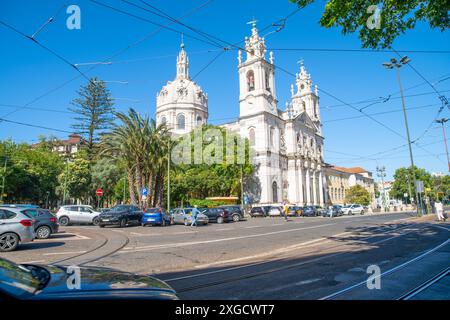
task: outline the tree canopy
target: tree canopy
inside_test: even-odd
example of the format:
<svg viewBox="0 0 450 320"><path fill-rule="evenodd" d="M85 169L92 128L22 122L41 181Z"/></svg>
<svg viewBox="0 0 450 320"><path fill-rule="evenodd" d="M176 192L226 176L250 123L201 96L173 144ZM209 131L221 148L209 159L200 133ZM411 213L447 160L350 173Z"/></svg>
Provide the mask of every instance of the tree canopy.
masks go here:
<svg viewBox="0 0 450 320"><path fill-rule="evenodd" d="M371 198L370 193L363 187L359 185L356 185L351 187L346 191L346 195L345 198L346 203L355 203L360 204L365 206L370 204L372 199Z"/></svg>
<svg viewBox="0 0 450 320"><path fill-rule="evenodd" d="M363 47L368 48L386 48L391 47L396 38L407 31L412 29L420 22L427 22L431 28L437 29L443 31L450 28L450 2L447 0L406 0L402 1L394 0L382 0L373 2L365 0L327 0L324 11L320 21L320 25L326 28L337 27L342 27L342 34L346 34L358 32ZM314 2L314 0L290 0L302 8L307 6Z"/></svg>

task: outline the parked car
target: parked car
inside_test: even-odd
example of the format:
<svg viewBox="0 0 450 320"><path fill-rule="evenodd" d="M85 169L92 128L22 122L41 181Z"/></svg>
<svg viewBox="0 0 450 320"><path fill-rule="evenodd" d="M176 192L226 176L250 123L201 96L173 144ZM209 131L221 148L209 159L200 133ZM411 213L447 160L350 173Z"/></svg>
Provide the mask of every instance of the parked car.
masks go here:
<svg viewBox="0 0 450 320"><path fill-rule="evenodd" d="M95 211L92 206L86 205L65 205L61 206L56 215L58 221L61 226L66 226L72 224L88 224L99 225L99 218L100 212Z"/></svg>
<svg viewBox="0 0 450 320"><path fill-rule="evenodd" d="M109 299L143 300L174 300L178 299L174 290L166 283L156 278L146 275L140 275L118 271L106 268L94 267L82 267L80 271L83 279L81 288L74 290L68 286L70 273L67 271L68 267L52 265L17 264L0 257L0 297L10 300L101 300Z"/></svg>
<svg viewBox="0 0 450 320"><path fill-rule="evenodd" d="M56 216L52 214L49 210L43 209L28 208L23 210L20 212L24 213L31 218L35 220L34 229L36 236L36 238L41 239L45 239L49 238L53 234L58 232L59 227Z"/></svg>
<svg viewBox="0 0 450 320"><path fill-rule="evenodd" d="M250 216L253 217L257 217L259 216L264 217L268 216L269 211L271 207L272 206L255 206L254 208L253 206L250 212Z"/></svg>
<svg viewBox="0 0 450 320"><path fill-rule="evenodd" d="M320 206L316 205L317 206L314 206L316 210L316 214L319 216L323 216L325 213L326 215L327 209L324 208Z"/></svg>
<svg viewBox="0 0 450 320"><path fill-rule="evenodd" d="M302 208L297 206L290 206L288 207L288 211L287 215L290 216L301 216L302 214Z"/></svg>
<svg viewBox="0 0 450 320"><path fill-rule="evenodd" d="M347 205L342 208L343 214L348 215L354 215L358 213L358 214L363 215L364 213L364 209L362 205L356 204L349 204L351 205Z"/></svg>
<svg viewBox="0 0 450 320"><path fill-rule="evenodd" d="M223 223L226 222L233 222L233 218L232 217L226 209L219 207L215 208L206 208L208 209L202 211L202 214L206 215L208 218L210 223L211 222Z"/></svg>
<svg viewBox="0 0 450 320"><path fill-rule="evenodd" d="M165 226L171 224L171 215L168 213L162 208L147 208L144 212L142 216L141 223L142 226L150 225L154 226L155 225Z"/></svg>
<svg viewBox="0 0 450 320"><path fill-rule="evenodd" d="M98 225L101 229L107 225L116 225L120 227L125 227L129 224L140 224L142 219L143 213L140 208L133 205L116 205L109 210L102 213L98 216L99 220Z"/></svg>
<svg viewBox="0 0 450 320"><path fill-rule="evenodd" d="M325 212L322 213L322 216L327 217L333 217L342 216L343 213L342 208L340 205L333 205L327 208Z"/></svg>
<svg viewBox="0 0 450 320"><path fill-rule="evenodd" d="M234 222L239 222L239 221L244 219L244 216L240 206L238 205L223 205L216 208L219 208L226 209L229 214Z"/></svg>
<svg viewBox="0 0 450 320"><path fill-rule="evenodd" d="M35 237L34 226L35 221L25 214L21 212L20 208L0 208L0 252L12 251L17 248L19 244L33 241Z"/></svg>
<svg viewBox="0 0 450 320"><path fill-rule="evenodd" d="M313 216L314 217L318 215L316 208L313 206L304 206L303 209L303 216L309 217Z"/></svg>
<svg viewBox="0 0 450 320"><path fill-rule="evenodd" d="M190 225L192 222L192 208L175 208L172 214L172 222L175 224L179 224ZM208 216L200 212L199 212L197 216L197 223L205 225L208 224L209 220Z"/></svg>
<svg viewBox="0 0 450 320"><path fill-rule="evenodd" d="M279 206L272 206L269 210L268 215L271 216L282 216L283 214L283 208Z"/></svg>

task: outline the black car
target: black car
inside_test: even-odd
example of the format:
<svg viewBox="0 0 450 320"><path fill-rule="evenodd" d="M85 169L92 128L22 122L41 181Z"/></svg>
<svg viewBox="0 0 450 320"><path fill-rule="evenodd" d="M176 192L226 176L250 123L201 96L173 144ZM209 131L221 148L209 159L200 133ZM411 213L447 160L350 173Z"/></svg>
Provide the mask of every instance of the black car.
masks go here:
<svg viewBox="0 0 450 320"><path fill-rule="evenodd" d="M250 216L253 217L257 217L259 216L264 217L268 216L269 211L271 207L272 206L255 206L254 208L253 206L250 212Z"/></svg>
<svg viewBox="0 0 450 320"><path fill-rule="evenodd" d="M140 224L143 213L137 206L131 205L117 205L109 210L104 212L99 215L99 227L103 228L107 225L117 225L120 227L125 227L129 224Z"/></svg>
<svg viewBox="0 0 450 320"><path fill-rule="evenodd" d="M37 239L45 239L49 238L52 234L57 233L59 228L59 224L57 223L57 219L49 210L38 208L28 208L21 211L23 213L35 220L34 229Z"/></svg>
<svg viewBox="0 0 450 320"><path fill-rule="evenodd" d="M222 205L224 206L219 206L216 208L221 208L227 210L229 214L234 222L237 222L244 219L243 213L240 206L238 205Z"/></svg>
<svg viewBox="0 0 450 320"><path fill-rule="evenodd" d="M178 299L174 290L167 283L150 276L127 273L105 268L93 267L79 269L80 278L78 283L75 270L70 267L51 265L37 265L27 264L19 265L7 260L0 258L0 301L5 300L112 300L120 299L135 300L174 300Z"/></svg>
<svg viewBox="0 0 450 320"><path fill-rule="evenodd" d="M313 217L318 215L317 209L313 206L307 206L303 207L303 216L305 216L309 217L313 216Z"/></svg>
<svg viewBox="0 0 450 320"><path fill-rule="evenodd" d="M222 208L208 208L200 212L207 216L209 220L209 222L216 222L220 224L220 223L227 222L232 222L233 220L232 216L229 213L226 209Z"/></svg>

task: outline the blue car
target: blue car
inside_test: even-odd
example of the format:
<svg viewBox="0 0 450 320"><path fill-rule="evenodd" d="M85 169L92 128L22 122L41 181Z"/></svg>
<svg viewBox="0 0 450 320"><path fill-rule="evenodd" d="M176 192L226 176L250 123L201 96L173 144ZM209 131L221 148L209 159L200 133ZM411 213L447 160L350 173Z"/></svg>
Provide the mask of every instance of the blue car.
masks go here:
<svg viewBox="0 0 450 320"><path fill-rule="evenodd" d="M165 226L171 224L171 215L167 213L166 212L163 208L149 208L145 210L141 220L141 225L143 226L150 225L154 226L155 225Z"/></svg>

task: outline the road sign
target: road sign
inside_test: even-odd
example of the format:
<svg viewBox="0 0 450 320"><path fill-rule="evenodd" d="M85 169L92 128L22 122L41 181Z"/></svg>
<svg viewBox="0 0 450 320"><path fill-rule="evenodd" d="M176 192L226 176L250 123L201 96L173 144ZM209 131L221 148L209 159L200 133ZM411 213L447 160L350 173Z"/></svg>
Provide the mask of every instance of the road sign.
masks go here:
<svg viewBox="0 0 450 320"><path fill-rule="evenodd" d="M99 187L96 191L96 195L98 196L102 196L103 194L103 190L100 188Z"/></svg>
<svg viewBox="0 0 450 320"><path fill-rule="evenodd" d="M419 180L417 180L416 183L416 189L418 193L423 193L424 191L424 185L423 181Z"/></svg>
<svg viewBox="0 0 450 320"><path fill-rule="evenodd" d="M147 196L148 194L148 189L144 187L141 191L142 196Z"/></svg>

